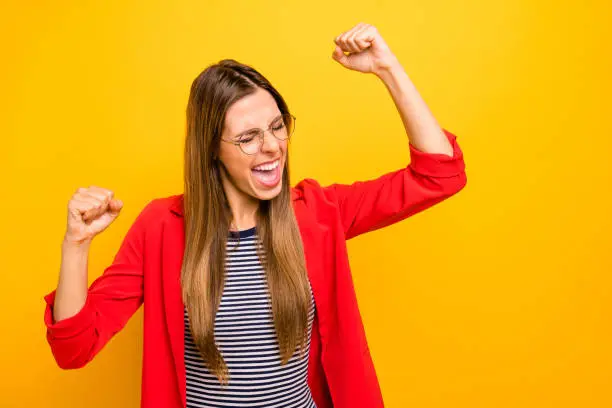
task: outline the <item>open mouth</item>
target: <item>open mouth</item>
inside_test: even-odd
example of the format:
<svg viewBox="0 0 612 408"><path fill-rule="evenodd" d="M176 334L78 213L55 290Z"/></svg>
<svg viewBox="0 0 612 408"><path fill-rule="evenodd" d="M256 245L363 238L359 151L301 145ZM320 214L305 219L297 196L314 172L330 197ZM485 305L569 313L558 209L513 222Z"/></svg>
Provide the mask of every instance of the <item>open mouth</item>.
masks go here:
<svg viewBox="0 0 612 408"><path fill-rule="evenodd" d="M280 163L280 159L278 159L272 163L257 166L251 169L251 171L256 181L265 187L273 187L277 185L280 181L281 168Z"/></svg>

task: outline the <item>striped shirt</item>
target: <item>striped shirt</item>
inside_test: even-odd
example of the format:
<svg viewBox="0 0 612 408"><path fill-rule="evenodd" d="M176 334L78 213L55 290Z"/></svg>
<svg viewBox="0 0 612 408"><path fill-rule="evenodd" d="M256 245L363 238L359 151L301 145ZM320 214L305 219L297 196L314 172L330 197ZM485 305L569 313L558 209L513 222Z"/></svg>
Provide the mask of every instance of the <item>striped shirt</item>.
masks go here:
<svg viewBox="0 0 612 408"><path fill-rule="evenodd" d="M219 309L215 318L215 341L228 367L230 377L228 385L222 389L216 376L212 375L206 367L194 344L189 328L189 318L186 308L184 312L185 332L185 355L187 408L196 407L275 407L316 408L307 381L307 373L311 331L315 310L311 291L312 306L309 312L309 326L307 347L304 357L300 359L298 348L286 365L281 365L280 353L272 316L271 301L264 270L256 253L257 238L256 227L238 232L230 232L227 245L225 284Z"/></svg>

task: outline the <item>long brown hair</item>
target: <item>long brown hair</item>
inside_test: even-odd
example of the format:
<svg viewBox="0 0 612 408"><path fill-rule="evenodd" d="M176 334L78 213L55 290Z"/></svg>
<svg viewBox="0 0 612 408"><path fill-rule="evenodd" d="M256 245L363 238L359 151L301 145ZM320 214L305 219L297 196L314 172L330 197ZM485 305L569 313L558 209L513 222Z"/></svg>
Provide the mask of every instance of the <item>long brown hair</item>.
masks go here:
<svg viewBox="0 0 612 408"><path fill-rule="evenodd" d="M269 81L253 68L231 59L224 59L202 71L192 83L187 109L184 180L185 248L181 274L182 297L189 316L192 337L207 367L219 380L222 385L228 383L229 377L227 366L215 342L214 323L224 287L226 246L232 215L221 181L219 164L216 160L227 111L233 103L261 88L270 92L282 114L289 113L286 103ZM271 299L273 319L280 350L281 364L286 364L298 346L303 356L307 344L308 314L311 298L302 242L291 202L288 153L283 173L282 191L273 199L260 201L257 217L258 242L262 249L258 254L264 268Z"/></svg>

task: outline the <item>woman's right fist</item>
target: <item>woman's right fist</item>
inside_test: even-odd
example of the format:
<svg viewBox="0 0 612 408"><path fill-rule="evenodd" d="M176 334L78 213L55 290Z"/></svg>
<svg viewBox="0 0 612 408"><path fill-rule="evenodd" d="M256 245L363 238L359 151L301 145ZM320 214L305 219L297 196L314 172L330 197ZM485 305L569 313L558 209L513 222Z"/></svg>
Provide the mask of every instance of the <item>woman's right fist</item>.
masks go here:
<svg viewBox="0 0 612 408"><path fill-rule="evenodd" d="M106 229L118 216L123 205L122 201L114 198L114 193L110 190L94 186L87 188L79 188L69 201L68 206L67 228L64 240L69 243L78 245L88 243L98 234Z"/></svg>

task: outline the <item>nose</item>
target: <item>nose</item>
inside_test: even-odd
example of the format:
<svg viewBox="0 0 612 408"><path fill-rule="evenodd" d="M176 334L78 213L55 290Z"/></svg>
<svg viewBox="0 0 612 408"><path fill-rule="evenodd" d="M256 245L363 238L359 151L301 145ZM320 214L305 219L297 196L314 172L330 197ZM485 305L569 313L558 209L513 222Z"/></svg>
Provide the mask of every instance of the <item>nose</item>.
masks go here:
<svg viewBox="0 0 612 408"><path fill-rule="evenodd" d="M263 139L261 149L262 152L275 152L279 150L279 146L280 142L275 136L268 131L264 131L262 136L261 136Z"/></svg>

